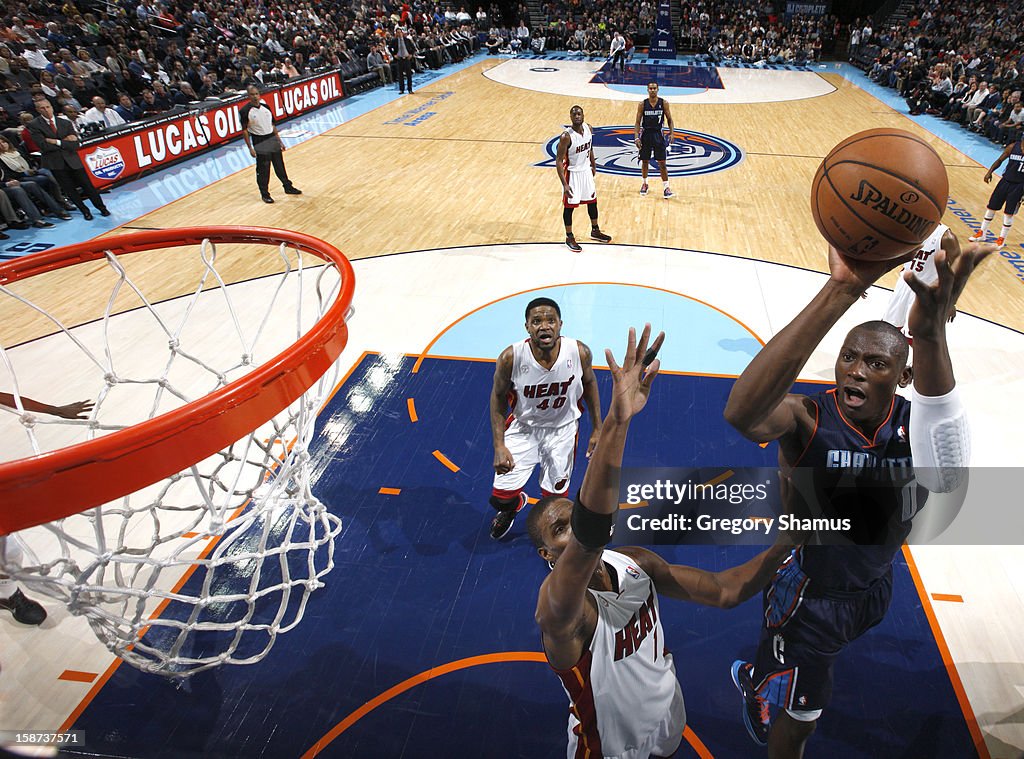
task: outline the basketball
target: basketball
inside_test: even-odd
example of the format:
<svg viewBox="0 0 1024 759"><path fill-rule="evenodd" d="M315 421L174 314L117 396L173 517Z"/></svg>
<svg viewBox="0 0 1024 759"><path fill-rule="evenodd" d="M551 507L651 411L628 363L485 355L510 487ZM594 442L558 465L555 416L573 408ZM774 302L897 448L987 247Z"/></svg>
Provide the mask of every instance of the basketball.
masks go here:
<svg viewBox="0 0 1024 759"><path fill-rule="evenodd" d="M827 241L845 255L866 260L886 260L898 258L926 239L941 221L948 198L948 178L944 164L934 149L915 135L899 129L881 128L858 132L840 143L824 158L812 182L811 207L815 223Z"/></svg>

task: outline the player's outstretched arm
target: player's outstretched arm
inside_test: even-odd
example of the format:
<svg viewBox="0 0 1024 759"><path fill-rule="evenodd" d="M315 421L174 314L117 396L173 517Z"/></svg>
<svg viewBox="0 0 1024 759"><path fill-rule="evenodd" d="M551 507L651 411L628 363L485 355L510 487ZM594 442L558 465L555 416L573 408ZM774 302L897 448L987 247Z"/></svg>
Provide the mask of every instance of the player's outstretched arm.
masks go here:
<svg viewBox="0 0 1024 759"><path fill-rule="evenodd" d="M908 320L908 327L914 338L914 389L919 395L932 397L946 395L956 386L946 338L946 325L949 313L978 264L998 248L992 244L966 243L962 248L954 236L950 242L944 236L942 249L935 254L935 262L938 278L932 285L925 285L911 272L904 273L904 279L916 295Z"/></svg>
<svg viewBox="0 0 1024 759"><path fill-rule="evenodd" d="M888 270L909 260L913 253L888 261L864 261L846 257L830 246L829 256L830 276L821 290L787 326L771 339L754 358L734 384L724 412L725 419L748 439L763 442L779 438L795 429L797 417L802 411L801 396L787 395L810 355L829 331L875 280Z"/></svg>
<svg viewBox="0 0 1024 759"><path fill-rule="evenodd" d="M767 585L784 559L789 555L793 547L793 543L780 541L743 564L718 572L710 572L689 566L669 564L659 555L640 547L620 548L621 552L634 558L645 572L652 578L659 593L672 598L723 608L732 608L752 597Z"/></svg>
<svg viewBox="0 0 1024 759"><path fill-rule="evenodd" d="M513 350L510 345L499 356L497 360L490 399L490 419L494 452L494 460L493 465L497 474L505 474L513 469L515 463L511 454L505 445L505 416L508 408L507 399L512 386L511 378L513 363Z"/></svg>
<svg viewBox="0 0 1024 759"><path fill-rule="evenodd" d="M637 343L635 328L630 329L627 349L621 368L608 349L605 354L614 381L609 411L602 427L602 438L588 466L570 525L557 525L555 529L571 529L572 535L541 588L538 600L536 619L545 637L545 647L552 662L561 657L551 655L572 644L587 612L586 589L601 558L604 546L610 538L610 530L618 504L620 476L625 442L631 418L643 409L660 366L656 356L665 336L660 333L648 350L651 328L648 323Z"/></svg>
<svg viewBox="0 0 1024 759"><path fill-rule="evenodd" d="M21 395L22 408L26 411L37 413L44 413L67 419L85 419L95 404L90 400L86 400L75 402L62 406L52 406ZM8 393L0 393L0 404L17 410L17 404L13 395Z"/></svg>
<svg viewBox="0 0 1024 759"><path fill-rule="evenodd" d="M588 346L578 341L582 370L583 398L588 410L592 430L588 444L586 456L589 460L598 444L602 426L599 391L592 365L592 353Z"/></svg>
<svg viewBox="0 0 1024 759"><path fill-rule="evenodd" d="M993 173L1010 155L1016 142L1012 142L1006 146L1000 155L989 168L983 178L986 183L990 183L993 177Z"/></svg>

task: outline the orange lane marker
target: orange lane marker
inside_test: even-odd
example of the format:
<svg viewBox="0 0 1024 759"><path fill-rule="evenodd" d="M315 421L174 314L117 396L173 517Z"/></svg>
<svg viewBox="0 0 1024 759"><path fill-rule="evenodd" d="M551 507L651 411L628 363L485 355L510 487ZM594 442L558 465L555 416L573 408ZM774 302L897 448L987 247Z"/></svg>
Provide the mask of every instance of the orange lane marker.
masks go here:
<svg viewBox="0 0 1024 759"><path fill-rule="evenodd" d="M646 508L650 503L647 501L641 501L635 504L625 503L619 503L619 508L623 510L630 509Z"/></svg>
<svg viewBox="0 0 1024 759"><path fill-rule="evenodd" d="M460 468L456 465L442 453L438 450L434 450L432 455L452 472L459 472Z"/></svg>
<svg viewBox="0 0 1024 759"><path fill-rule="evenodd" d="M933 600L963 603L964 601L963 597L959 595L953 594L932 593L931 596Z"/></svg>
<svg viewBox="0 0 1024 759"><path fill-rule="evenodd" d="M409 418L412 423L416 423L418 420L418 416L415 407L415 403L413 398L407 398L407 407Z"/></svg>
<svg viewBox="0 0 1024 759"><path fill-rule="evenodd" d="M378 492L379 494L388 495L398 495L402 492L400 488L393 488L381 487Z"/></svg>
<svg viewBox="0 0 1024 759"><path fill-rule="evenodd" d="M689 745L693 748L699 759L714 759L713 755L710 751L694 732L688 724L684 729L683 733L683 737Z"/></svg>
<svg viewBox="0 0 1024 759"><path fill-rule="evenodd" d="M980 759L991 759L984 737L964 688L954 661L940 627L909 546L903 545L902 551L919 597L925 614L965 720L976 750Z"/></svg>
<svg viewBox="0 0 1024 759"><path fill-rule="evenodd" d="M66 670L58 676L58 680L73 682L91 683L98 677L98 673L94 673L72 670Z"/></svg>

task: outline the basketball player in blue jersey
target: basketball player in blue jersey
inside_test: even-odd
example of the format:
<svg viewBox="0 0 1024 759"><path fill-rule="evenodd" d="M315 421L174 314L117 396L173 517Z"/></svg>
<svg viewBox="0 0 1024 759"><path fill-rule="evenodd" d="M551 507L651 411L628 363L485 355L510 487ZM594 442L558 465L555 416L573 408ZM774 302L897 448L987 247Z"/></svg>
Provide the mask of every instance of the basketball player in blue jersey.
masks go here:
<svg viewBox="0 0 1024 759"><path fill-rule="evenodd" d="M640 191L640 195L646 195L648 191L647 179L650 160L652 156L657 160L664 187L663 194L666 199L674 196L669 184L666 160L666 156L674 136L673 121L669 104L658 97L659 85L655 82L650 82L647 87L649 97L638 104L634 128L635 142L639 151L643 181ZM664 127L667 120L668 136L666 141Z"/></svg>
<svg viewBox="0 0 1024 759"><path fill-rule="evenodd" d="M1008 144L984 176L984 182L991 183L994 171L1008 158L1006 170L991 195L985 212L982 227L969 238L972 241L980 241L984 238L997 211L1003 208L1004 215L1002 228L995 242L997 246L1002 247L1013 223L1014 217L1024 196L1024 140L1018 138L1014 143Z"/></svg>
<svg viewBox="0 0 1024 759"><path fill-rule="evenodd" d="M781 542L739 566L715 573L668 563L657 554L639 547L604 548L609 543L619 500L619 478L629 421L644 408L659 366L656 356L665 335L659 334L648 351L651 328L647 324L638 341L632 328L621 368L607 349L605 355L613 380L612 398L600 441L591 460L575 503L560 495L542 499L529 514L527 524L532 542L552 570L541 586L535 611L546 658L561 680L570 701L567 757L638 759L672 756L679 745L686 720L685 709L672 655L667 650L660 617L659 594L727 609L755 595L769 580L793 544Z"/></svg>
<svg viewBox="0 0 1024 759"><path fill-rule="evenodd" d="M828 332L881 274L914 255L883 262L853 260L830 249L830 277L818 295L760 351L736 381L725 410L725 419L750 440L761 443L777 439L784 486L792 484L788 478L808 471L837 482L853 479L857 488L820 506L844 510L854 521L856 545L804 545L788 558L764 594L765 611L755 663L734 662L731 675L744 700L743 720L754 742L767 746L770 759L799 758L832 694L833 663L845 646L884 619L892 593L892 561L909 531L909 522L925 494L910 478L933 492L949 492L958 486L958 468L968 465L969 443L966 419L957 391L945 335L948 313L976 265L996 247L968 242L951 263L945 249L935 252L936 282L926 286L910 272L903 275L917 297L907 324L914 337L914 367L907 367L908 344L898 329L882 320L858 325L847 335L835 365L836 388L814 396L787 394L809 357ZM909 471L909 465L917 467L898 490L889 474ZM894 393L914 381L911 402ZM780 708L773 723L770 719L769 704ZM867 489L880 481L893 487Z"/></svg>
<svg viewBox="0 0 1024 759"><path fill-rule="evenodd" d="M581 203L586 205L591 223L591 238L600 242L610 242L612 238L599 228L595 180L596 166L592 145L592 130L585 121L582 107L575 105L570 110L571 127L562 132L557 148L556 169L562 187L563 219L566 235L565 245L573 252L581 252L582 248L577 242L573 234L572 221L573 212Z"/></svg>

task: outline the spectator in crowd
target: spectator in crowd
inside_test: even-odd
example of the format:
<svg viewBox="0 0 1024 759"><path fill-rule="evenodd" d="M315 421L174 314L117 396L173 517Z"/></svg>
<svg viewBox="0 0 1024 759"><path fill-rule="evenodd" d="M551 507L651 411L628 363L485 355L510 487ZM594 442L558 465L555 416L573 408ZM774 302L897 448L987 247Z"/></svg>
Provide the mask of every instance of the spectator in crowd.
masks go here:
<svg viewBox="0 0 1024 759"><path fill-rule="evenodd" d="M97 96L92 99L92 107L85 112L82 117L86 123L97 123L101 125L103 129L109 129L124 125L127 121L114 109L108 107L104 98Z"/></svg>
<svg viewBox="0 0 1024 759"><path fill-rule="evenodd" d="M143 111L125 91L118 93L118 104L113 108L126 123L137 121L143 118Z"/></svg>

